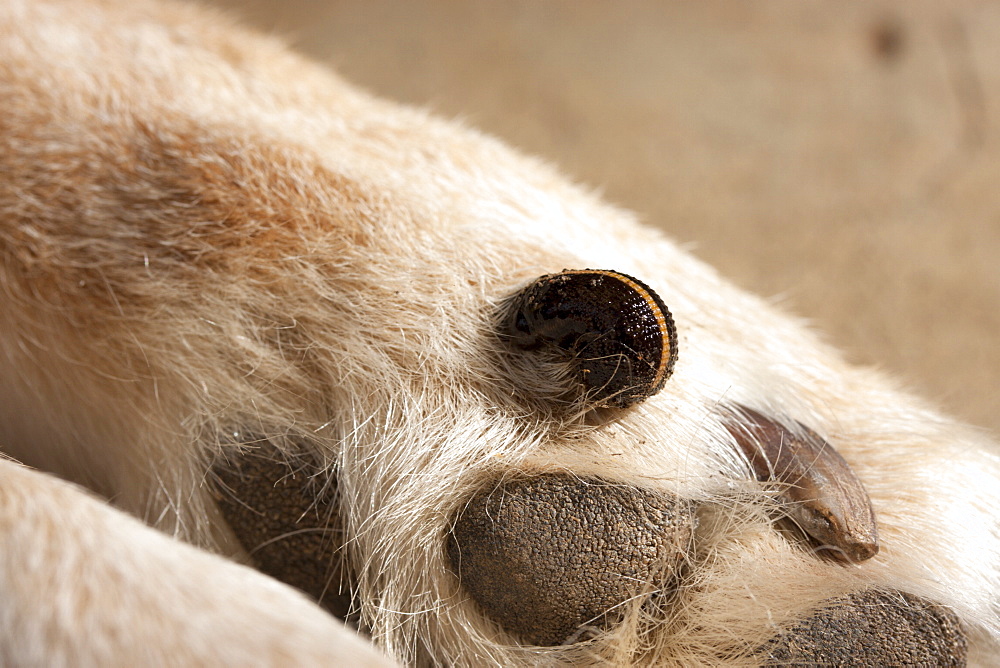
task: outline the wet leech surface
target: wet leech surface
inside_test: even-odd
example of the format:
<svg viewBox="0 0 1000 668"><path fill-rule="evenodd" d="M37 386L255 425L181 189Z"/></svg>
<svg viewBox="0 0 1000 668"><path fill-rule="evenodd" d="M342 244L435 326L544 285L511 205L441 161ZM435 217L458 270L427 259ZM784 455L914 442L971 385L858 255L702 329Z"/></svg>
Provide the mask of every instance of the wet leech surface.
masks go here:
<svg viewBox="0 0 1000 668"><path fill-rule="evenodd" d="M504 306L502 337L521 355L538 355L570 369L569 375L574 381L566 394L582 396L591 406L625 408L645 400L660 391L671 374L678 355L676 329L670 312L657 294L647 284L614 270L569 270L541 277L512 296Z"/></svg>

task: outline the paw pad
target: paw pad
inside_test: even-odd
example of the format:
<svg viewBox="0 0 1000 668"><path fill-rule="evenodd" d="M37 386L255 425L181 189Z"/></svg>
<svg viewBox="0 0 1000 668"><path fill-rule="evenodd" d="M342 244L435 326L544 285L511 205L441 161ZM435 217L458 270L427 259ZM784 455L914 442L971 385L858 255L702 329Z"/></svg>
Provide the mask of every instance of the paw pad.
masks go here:
<svg viewBox="0 0 1000 668"><path fill-rule="evenodd" d="M671 589L688 550L695 522L689 505L679 498L597 480L584 480L565 474L552 474L505 482L472 498L458 514L448 542L447 554L466 591L492 619L531 645L557 645L581 639L584 624L599 627L614 622L622 605L644 594Z"/></svg>
<svg viewBox="0 0 1000 668"><path fill-rule="evenodd" d="M873 590L869 590L829 600L819 609L781 633L761 649L767 666L856 666L860 668L882 666L924 666L957 667L966 665L967 637L956 615L947 609L910 594Z"/></svg>
<svg viewBox="0 0 1000 668"><path fill-rule="evenodd" d="M237 539L253 560L259 570L304 592L340 618L346 617L351 607L350 577L341 549L345 541L337 516L335 478L330 478L325 486L319 483L327 479L316 475L318 468L302 454L294 460L264 439L253 442L253 448L233 457L233 462L217 464L212 470L217 481L215 496L220 511Z"/></svg>

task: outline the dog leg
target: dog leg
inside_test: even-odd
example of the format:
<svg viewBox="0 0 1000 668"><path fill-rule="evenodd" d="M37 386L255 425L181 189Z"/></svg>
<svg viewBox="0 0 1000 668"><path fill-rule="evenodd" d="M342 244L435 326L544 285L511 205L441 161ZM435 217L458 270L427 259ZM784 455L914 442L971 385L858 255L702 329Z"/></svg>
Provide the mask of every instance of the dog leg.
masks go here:
<svg viewBox="0 0 1000 668"><path fill-rule="evenodd" d="M7 460L0 460L0 627L0 663L9 666L110 666L309 665L382 667L394 665L365 641L296 591L249 568L181 543L102 503L75 486Z"/></svg>

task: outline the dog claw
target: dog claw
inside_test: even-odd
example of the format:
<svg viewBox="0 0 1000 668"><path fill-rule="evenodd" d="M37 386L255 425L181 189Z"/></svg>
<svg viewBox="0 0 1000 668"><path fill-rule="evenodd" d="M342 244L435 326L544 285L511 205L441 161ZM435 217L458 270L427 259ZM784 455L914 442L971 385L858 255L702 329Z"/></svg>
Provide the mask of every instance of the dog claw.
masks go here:
<svg viewBox="0 0 1000 668"><path fill-rule="evenodd" d="M762 482L773 481L781 483L780 498L790 519L834 559L846 562L860 562L875 556L878 551L877 525L869 497L862 484L848 464L832 446L813 431L800 424L794 432L760 413L743 406L736 406L735 417L725 425L747 458L757 479Z"/></svg>

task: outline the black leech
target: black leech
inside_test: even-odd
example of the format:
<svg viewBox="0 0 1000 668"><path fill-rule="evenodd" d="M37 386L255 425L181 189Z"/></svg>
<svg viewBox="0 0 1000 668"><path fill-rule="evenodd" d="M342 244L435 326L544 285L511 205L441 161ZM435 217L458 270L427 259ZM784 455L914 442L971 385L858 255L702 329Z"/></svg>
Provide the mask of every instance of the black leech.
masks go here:
<svg viewBox="0 0 1000 668"><path fill-rule="evenodd" d="M526 352L540 351L572 366L576 380L576 390L596 406L624 408L644 400L658 392L672 372L677 356L677 336L671 314L658 295L642 282L619 272L604 270L566 270L561 273L543 276L517 294L509 304L503 327L505 336L513 347Z"/></svg>

